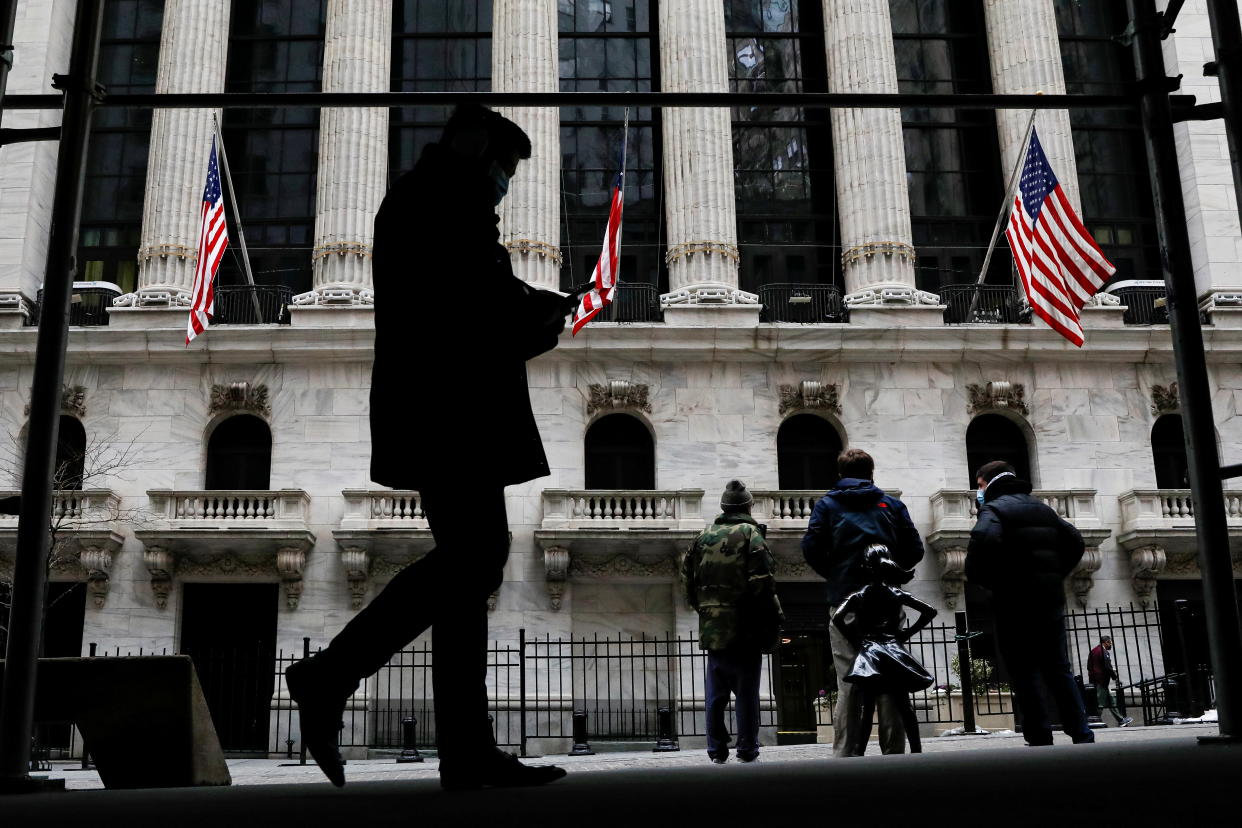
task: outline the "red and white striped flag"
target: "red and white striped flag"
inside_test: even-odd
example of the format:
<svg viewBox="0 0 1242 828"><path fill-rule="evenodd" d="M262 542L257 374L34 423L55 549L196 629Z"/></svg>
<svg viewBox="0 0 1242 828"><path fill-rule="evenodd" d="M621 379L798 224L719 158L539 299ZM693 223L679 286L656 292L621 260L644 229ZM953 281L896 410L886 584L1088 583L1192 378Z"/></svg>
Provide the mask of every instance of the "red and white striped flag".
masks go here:
<svg viewBox="0 0 1242 828"><path fill-rule="evenodd" d="M594 288L583 296L574 314L571 334L576 335L581 328L612 302L617 288L624 188L624 167L616 176L602 252L593 273Z"/></svg>
<svg viewBox="0 0 1242 828"><path fill-rule="evenodd" d="M1033 130L1006 234L1028 301L1034 313L1073 344L1081 347L1084 340L1080 319L1081 308L1105 283L1115 270L1074 211L1053 172L1034 129Z"/></svg>
<svg viewBox="0 0 1242 828"><path fill-rule="evenodd" d="M214 314L214 297L213 280L228 242L226 222L217 157L215 138L213 137L202 207L202 217L197 252L197 260L191 292L191 301L186 341L187 345L205 330Z"/></svg>

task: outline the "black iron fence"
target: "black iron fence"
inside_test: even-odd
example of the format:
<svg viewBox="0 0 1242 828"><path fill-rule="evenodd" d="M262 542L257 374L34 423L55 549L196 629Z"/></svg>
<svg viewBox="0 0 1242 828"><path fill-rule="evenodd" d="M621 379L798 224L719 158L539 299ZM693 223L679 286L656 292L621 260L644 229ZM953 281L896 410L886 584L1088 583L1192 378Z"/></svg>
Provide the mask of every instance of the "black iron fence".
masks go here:
<svg viewBox="0 0 1242 828"><path fill-rule="evenodd" d="M1016 286L967 284L963 285L945 285L940 288L940 298L945 307L943 319L948 324L974 323L995 324L1024 324L1030 322L1031 313L1020 290Z"/></svg>
<svg viewBox="0 0 1242 828"><path fill-rule="evenodd" d="M1169 317L1166 302L1167 290L1162 286L1130 286L1113 288L1110 292L1116 296L1126 308L1123 314L1123 323L1129 325L1142 325L1169 324Z"/></svg>
<svg viewBox="0 0 1242 828"><path fill-rule="evenodd" d="M632 323L643 322L663 322L663 314L656 285L645 283L622 282L617 285L617 289L612 303L599 314L597 321Z"/></svg>
<svg viewBox="0 0 1242 828"><path fill-rule="evenodd" d="M75 285L72 292L69 321L69 326L106 326L110 320L108 311L117 295L116 289L102 287L80 287ZM40 289L37 293L35 303L26 321L26 326L38 326L41 314L44 290Z"/></svg>
<svg viewBox="0 0 1242 828"><path fill-rule="evenodd" d="M216 285L214 289L214 309L213 324L288 324L290 320L288 305L292 297L292 288L280 285L257 285L253 287L246 285Z"/></svg>
<svg viewBox="0 0 1242 828"><path fill-rule="evenodd" d="M816 284L785 283L760 286L761 322L819 323L832 322L848 322L848 312L838 287L834 285Z"/></svg>

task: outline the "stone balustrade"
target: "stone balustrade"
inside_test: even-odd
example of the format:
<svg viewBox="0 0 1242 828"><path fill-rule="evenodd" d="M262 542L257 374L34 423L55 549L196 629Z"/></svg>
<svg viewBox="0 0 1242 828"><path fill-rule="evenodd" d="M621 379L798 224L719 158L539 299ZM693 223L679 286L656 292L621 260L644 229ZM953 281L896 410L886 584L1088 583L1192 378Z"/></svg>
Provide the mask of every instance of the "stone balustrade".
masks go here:
<svg viewBox="0 0 1242 828"><path fill-rule="evenodd" d="M542 492L543 514L542 529L569 528L592 529L596 528L683 529L701 529L705 524L702 508L703 489L669 490L563 490L549 489Z"/></svg>
<svg viewBox="0 0 1242 828"><path fill-rule="evenodd" d="M931 496L932 530L925 539L935 553L941 570L942 589L947 607L953 608L961 594L965 580L964 565L971 530L977 521L978 507L975 490L940 490ZM1070 588L1079 601L1084 604L1102 562L1099 546L1112 532L1100 522L1095 489L1067 489L1063 490L1033 490L1032 495L1055 510L1060 516L1078 529L1087 547L1083 557L1069 579Z"/></svg>
<svg viewBox="0 0 1242 828"><path fill-rule="evenodd" d="M1170 528L1188 522L1193 526L1194 511L1191 490L1187 489L1129 490L1119 496L1123 526L1163 524ZM1224 491L1227 521L1242 526L1242 491Z"/></svg>
<svg viewBox="0 0 1242 828"><path fill-rule="evenodd" d="M305 491L297 489L261 490L152 490L148 491L152 515L155 519L178 523L205 522L251 522L281 524L295 523L305 527L309 512L309 497Z"/></svg>
<svg viewBox="0 0 1242 828"><path fill-rule="evenodd" d="M1136 592L1142 602L1149 599L1159 578L1200 578L1198 558L1199 553L1192 496L1190 489L1146 489L1123 492L1118 498L1121 515L1121 527L1117 542L1130 555L1131 573ZM1226 490L1224 494L1226 516L1231 543L1235 577L1242 577L1242 555L1237 550L1242 549L1242 490Z"/></svg>
<svg viewBox="0 0 1242 828"><path fill-rule="evenodd" d="M341 529L425 528L429 525L422 507L422 498L419 492L410 490L381 490L348 489L341 491L346 503L341 523Z"/></svg>
<svg viewBox="0 0 1242 828"><path fill-rule="evenodd" d="M118 495L108 489L86 489L84 490L56 490L53 494L52 521L54 525L67 525L75 523L107 521L114 518L119 512L120 500ZM22 495L19 489L0 489L0 498L4 498ZM18 519L17 515L0 515L0 523L9 522L16 524Z"/></svg>
<svg viewBox="0 0 1242 828"><path fill-rule="evenodd" d="M816 503L826 493L821 490L751 490L755 500L752 510L752 514L758 522L767 524L770 529L805 529ZM894 497L901 497L901 490L887 489L886 493Z"/></svg>

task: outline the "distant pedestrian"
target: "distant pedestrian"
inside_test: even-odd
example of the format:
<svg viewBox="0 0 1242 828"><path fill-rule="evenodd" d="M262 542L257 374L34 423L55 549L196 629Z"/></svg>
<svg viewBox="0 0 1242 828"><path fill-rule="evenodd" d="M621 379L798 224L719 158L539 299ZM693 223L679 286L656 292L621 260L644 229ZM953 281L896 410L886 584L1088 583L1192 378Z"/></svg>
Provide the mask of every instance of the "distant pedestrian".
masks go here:
<svg viewBox="0 0 1242 828"><path fill-rule="evenodd" d="M918 724L908 694L931 687L935 680L903 645L938 614L934 608L898 587L913 579L914 571L901 568L889 558L887 547L873 544L864 554L864 567L870 578L870 583L847 598L834 615L833 622L859 653L851 669L842 680L859 688L862 696L862 713L853 748L853 755L863 755L870 737L873 713L877 699L887 696L898 709L912 753L922 752ZM905 607L917 610L919 617L910 627L902 628Z"/></svg>
<svg viewBox="0 0 1242 828"><path fill-rule="evenodd" d="M1050 507L1031 495L1031 484L1018 478L1013 466L1000 460L984 464L977 472L978 521L972 531L965 566L967 580L992 590L997 643L1023 716L1023 736L1031 746L1052 745L1052 728L1039 686L1046 688L1057 706L1063 731L1076 743L1094 742L1094 736L1087 724L1083 702L1068 660L1064 626L1065 604L1064 580L1083 557L1085 546L1081 534Z"/></svg>
<svg viewBox="0 0 1242 828"><path fill-rule="evenodd" d="M842 476L834 488L816 503L802 542L803 556L810 567L827 580L827 600L831 617L846 599L871 581L864 563L865 551L874 544L886 545L895 564L903 569L911 569L923 558L924 546L904 504L873 485L874 461L864 450L850 448L840 454L837 469ZM838 687L838 701L834 716L834 754L839 757L858 755L856 734L862 725L862 697L854 685L843 680L852 668L859 651L839 628L830 624L829 637ZM880 748L883 753L903 753L907 742L900 711L889 695L878 698Z"/></svg>
<svg viewBox="0 0 1242 828"><path fill-rule="evenodd" d="M774 583L774 562L761 528L750 514L753 497L742 482L729 481L721 498L721 515L696 538L682 564L687 601L699 614L700 648L707 650L706 703L708 754L716 764L724 764L729 756L730 735L724 716L731 694L735 699L737 731L736 757L743 762L752 762L759 756L759 688L763 653L776 650L783 616Z"/></svg>
<svg viewBox="0 0 1242 828"><path fill-rule="evenodd" d="M1088 659L1088 676L1095 689L1098 707L1102 718L1105 709L1110 710L1116 719L1119 727L1126 727L1134 720L1120 712L1110 691L1110 684L1118 675L1113 664L1111 652L1113 645L1111 636L1106 635L1101 637L1099 644L1090 651Z"/></svg>

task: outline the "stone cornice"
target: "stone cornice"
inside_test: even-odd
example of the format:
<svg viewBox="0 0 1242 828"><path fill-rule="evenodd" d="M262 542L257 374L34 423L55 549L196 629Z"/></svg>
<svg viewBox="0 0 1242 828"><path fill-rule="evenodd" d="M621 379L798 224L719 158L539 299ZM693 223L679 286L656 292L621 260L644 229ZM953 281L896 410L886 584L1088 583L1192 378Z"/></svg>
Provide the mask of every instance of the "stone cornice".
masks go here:
<svg viewBox="0 0 1242 828"><path fill-rule="evenodd" d="M828 361L873 362L912 359L931 361L993 361L1013 363L1052 359L1065 362L1172 363L1174 349L1167 327L1087 328L1088 346L1076 349L1052 331L1032 326L942 326L886 328L840 325L765 324L740 328L596 323L578 339L564 335L552 358L572 361L617 360L634 362L726 358L732 361ZM308 361L367 361L371 359L374 335L371 327L218 326L186 349L183 328L133 329L102 327L70 330L68 359L73 364L166 363L270 363ZM1209 363L1242 362L1242 329L1207 329L1203 329ZM37 330L27 329L0 330L0 360L33 364Z"/></svg>

